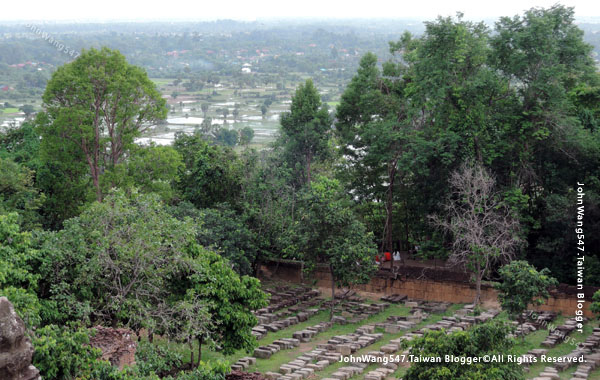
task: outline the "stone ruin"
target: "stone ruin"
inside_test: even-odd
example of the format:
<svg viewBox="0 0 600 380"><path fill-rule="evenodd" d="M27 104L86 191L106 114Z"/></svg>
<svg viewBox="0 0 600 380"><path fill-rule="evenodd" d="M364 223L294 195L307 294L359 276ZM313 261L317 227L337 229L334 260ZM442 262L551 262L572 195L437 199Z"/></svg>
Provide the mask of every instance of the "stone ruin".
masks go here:
<svg viewBox="0 0 600 380"><path fill-rule="evenodd" d="M237 370L233 370L225 376L225 380L265 380L265 378L261 373L257 372L249 373Z"/></svg>
<svg viewBox="0 0 600 380"><path fill-rule="evenodd" d="M38 370L31 364L34 350L30 340L26 335L26 329L22 320L16 313L12 305L6 297L0 297L0 379L5 380L41 380Z"/></svg>
<svg viewBox="0 0 600 380"><path fill-rule="evenodd" d="M109 328L101 326L95 326L96 334L90 338L90 346L101 349L102 353L101 359L108 361L113 365L122 370L126 366L130 366L135 364L135 355L137 347L137 342L132 338L133 334L130 330L121 328Z"/></svg>
<svg viewBox="0 0 600 380"><path fill-rule="evenodd" d="M534 380L545 380L560 379L561 377L559 373L566 370L572 366L578 364L577 368L571 375L570 380L586 380L591 374L591 372L600 367L600 328L594 328L592 334L588 336L584 342L580 344L571 352L562 356L563 360L556 363L552 366L545 367ZM568 360L568 358L577 358L583 356L585 361L582 363L578 363ZM539 349L538 357L543 354L547 353L548 349ZM571 325L568 320L564 325Z"/></svg>
<svg viewBox="0 0 600 380"><path fill-rule="evenodd" d="M312 308L323 301L318 290L314 290L308 287L301 287L293 288L286 286L282 286L274 289L265 289L271 296L269 306L258 310L254 313L260 323L252 329L252 334L259 340L263 338L270 332L274 332L292 325L305 321L320 310ZM288 310L281 311L277 311L286 307Z"/></svg>

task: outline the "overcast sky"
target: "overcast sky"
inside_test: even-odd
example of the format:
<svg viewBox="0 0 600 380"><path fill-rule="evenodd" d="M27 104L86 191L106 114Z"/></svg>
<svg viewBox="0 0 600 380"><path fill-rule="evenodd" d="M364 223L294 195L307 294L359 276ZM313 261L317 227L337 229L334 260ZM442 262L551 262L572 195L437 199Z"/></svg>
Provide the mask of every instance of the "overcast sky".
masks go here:
<svg viewBox="0 0 600 380"><path fill-rule="evenodd" d="M0 10L0 20L77 20L81 21L96 20L203 20L226 19L249 20L279 18L408 18L431 19L439 15L453 15L458 11L463 12L468 19L496 18L500 16L511 16L533 7L548 7L558 2L562 4L575 7L577 18L600 16L600 0L454 0L345 0L177 0L173 1L155 0L103 0L99 1L81 0L3 0Z"/></svg>

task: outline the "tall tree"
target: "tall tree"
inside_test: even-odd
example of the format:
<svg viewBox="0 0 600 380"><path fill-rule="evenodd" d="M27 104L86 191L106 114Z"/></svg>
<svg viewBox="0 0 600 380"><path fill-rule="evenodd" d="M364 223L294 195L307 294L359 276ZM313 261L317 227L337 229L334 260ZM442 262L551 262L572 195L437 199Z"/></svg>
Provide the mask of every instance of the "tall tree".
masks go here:
<svg viewBox="0 0 600 380"><path fill-rule="evenodd" d="M402 52L402 58L408 65L406 76L408 81L406 90L411 100L411 112L416 113L420 124L427 129L428 137L441 142L455 140L454 145L446 148L444 153L450 155L451 163L456 164L468 159L474 159L483 164L490 164L498 155L498 147L496 143L505 121L502 117L506 112L505 99L510 99L507 80L498 75L495 70L489 67L488 57L491 52L489 44L489 31L483 22L475 23L462 20L460 12L456 19L439 17L435 22L426 22L426 31L420 38L414 39L406 33L398 43L391 43L392 52Z"/></svg>
<svg viewBox="0 0 600 380"><path fill-rule="evenodd" d="M439 200L448 195L448 189L445 183L451 172L466 160L474 160L482 164L490 165L506 152L506 144L502 143L506 127L512 120L514 97L507 80L489 66L489 32L485 24L465 21L460 13L456 18L442 17L427 23L425 33L417 39L407 33L396 43L391 43L391 51L398 56L399 65L406 65L402 71L398 70L404 83L406 111L414 132L409 157L401 166L408 175L408 186L401 188L401 200L405 207L406 223L411 231L405 235L428 250L425 254L444 255L443 242L420 215L439 212ZM400 148L407 149L407 143L401 143Z"/></svg>
<svg viewBox="0 0 600 380"><path fill-rule="evenodd" d="M337 113L336 133L344 144L343 151L347 161L342 173L359 197L367 201L383 201L385 212L385 221L383 228L381 249L392 252L393 233L394 193L398 186L398 174L400 169L402 156L409 151L407 138L411 129L403 102L403 85L401 78L402 66L386 66L386 74L396 77L392 80L384 79L377 65L377 57L369 52L361 60L358 71L343 94Z"/></svg>
<svg viewBox="0 0 600 380"><path fill-rule="evenodd" d="M325 265L330 271L332 298L330 316L333 317L333 308L336 284L342 286L368 282L375 269L375 258L376 250L372 233L367 232L364 226L354 215L350 207L349 201L341 192L341 187L338 181L319 176L308 185L300 195L299 206L294 224L289 228L287 239L288 245L284 251L291 257L303 260L307 271L314 271L318 265Z"/></svg>
<svg viewBox="0 0 600 380"><path fill-rule="evenodd" d="M573 8L556 5L546 9L536 8L526 11L523 16L505 17L496 23L496 32L490 41L493 49L489 63L510 80L517 102L511 116L514 120L506 130L507 159L495 170L529 199L525 214L530 220L528 259L540 267L548 266L561 281L574 280L568 248L573 244L574 235L567 232L571 222L568 215L573 215L575 202L574 189L577 182L586 183L586 209L597 215L600 188L596 185L599 174L598 133L594 131L594 90L599 84L599 77L591 53L593 48L583 41L583 31L575 24ZM598 255L596 250L591 256Z"/></svg>
<svg viewBox="0 0 600 380"><path fill-rule="evenodd" d="M329 131L331 127L331 120L327 108L321 101L320 93L309 78L305 83L300 85L292 99L290 111L281 115L281 133L279 142L283 148L285 157L291 168L297 166L298 174L302 180L302 184L310 183L312 166L315 160L324 157L328 151Z"/></svg>
<svg viewBox="0 0 600 380"><path fill-rule="evenodd" d="M271 150L258 152L252 151L245 151L243 157L249 170L244 170L245 175L242 184L242 203L244 207L244 216L247 221L247 226L256 240L255 245L257 249L255 260L252 264L255 276L257 274L261 260L267 257L272 257L283 251L287 244L285 231L289 229L295 219L295 215L297 199L297 192L293 185L293 172L286 165L278 151Z"/></svg>
<svg viewBox="0 0 600 380"><path fill-rule="evenodd" d="M85 51L74 61L58 68L48 83L43 99L47 121L39 124L42 137L42 149L49 152L48 157L52 158L52 152L62 149L66 146L73 146L82 156L70 157L73 161L82 158L88 167L96 195L96 200L101 201L103 197L100 181L101 175L121 162L137 136L153 123L165 118L167 111L164 100L144 70L138 67L128 64L124 56L116 50L104 48L100 50L92 49Z"/></svg>
<svg viewBox="0 0 600 380"><path fill-rule="evenodd" d="M250 127L245 127L240 130L240 135L239 139L241 145L247 145L251 142L254 137L254 131L255 130Z"/></svg>
<svg viewBox="0 0 600 380"><path fill-rule="evenodd" d="M201 109L203 113L205 120L207 116L207 112L209 108L209 103L202 103L201 105Z"/></svg>

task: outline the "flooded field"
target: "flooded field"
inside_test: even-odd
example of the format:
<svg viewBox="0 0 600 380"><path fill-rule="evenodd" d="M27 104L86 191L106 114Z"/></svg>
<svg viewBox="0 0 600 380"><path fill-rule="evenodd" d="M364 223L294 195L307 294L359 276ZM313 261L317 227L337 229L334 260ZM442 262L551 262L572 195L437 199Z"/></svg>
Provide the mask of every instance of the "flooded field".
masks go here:
<svg viewBox="0 0 600 380"><path fill-rule="evenodd" d="M210 118L214 128L224 128L238 130L248 127L254 129L254 137L250 145L255 148L260 149L265 147L276 138L280 126L279 122L281 113L289 111L294 88L291 85L285 89L276 89L272 86L260 86L240 89L230 83L221 84L198 91L187 91L179 86L174 85L171 80L161 79L153 79L166 101L169 111L164 124L150 126L136 141L141 144L153 143L159 145L172 145L176 132L193 133L199 129L206 118ZM36 111L42 110L40 102L27 99L18 103L9 112L0 110L0 130L19 126L27 117L17 109L23 104L34 104Z"/></svg>

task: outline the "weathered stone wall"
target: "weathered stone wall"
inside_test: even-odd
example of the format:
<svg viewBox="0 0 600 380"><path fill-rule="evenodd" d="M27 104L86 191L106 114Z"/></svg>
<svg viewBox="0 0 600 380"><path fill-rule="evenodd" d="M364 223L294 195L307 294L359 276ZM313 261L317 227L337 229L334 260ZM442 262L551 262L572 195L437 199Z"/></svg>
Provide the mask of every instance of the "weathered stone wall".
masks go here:
<svg viewBox="0 0 600 380"><path fill-rule="evenodd" d="M40 380L39 371L31 364L34 350L29 338L26 335L26 331L25 326L22 320L16 313L12 305L6 297L0 297L0 379L5 380Z"/></svg>
<svg viewBox="0 0 600 380"><path fill-rule="evenodd" d="M469 276L465 273L438 268L406 267L400 267L393 273L386 269L381 270L367 284L354 286L354 290L378 297L397 293L406 295L410 298L420 300L459 303L472 303L475 297L475 285L469 282ZM576 287L562 284L550 292L551 296L545 305L530 308L542 311L553 311L568 316L574 316L577 306ZM274 278L294 282L300 282L300 265L294 266L296 273L292 273L292 266L288 265L286 271L274 271L275 263L268 263L263 265L262 275L266 278ZM328 270L320 267L310 276L305 276L304 281L324 289L324 294L329 294L331 279ZM498 292L491 286L487 284L482 284L481 300L484 305L498 307ZM590 287L585 287L584 291L586 298L584 305L584 316L589 317L593 316L590 310L591 297L598 288Z"/></svg>
<svg viewBox="0 0 600 380"><path fill-rule="evenodd" d="M294 283L299 283L304 280L302 272L302 267L301 263L297 262L281 260L276 262L270 262L260 267L258 275L262 278L275 278L284 279L287 281Z"/></svg>
<svg viewBox="0 0 600 380"><path fill-rule="evenodd" d="M132 338L133 332L127 329L121 328L109 328L101 326L95 326L96 334L90 338L90 346L101 349L102 353L101 359L108 361L113 365L122 370L126 366L131 366L135 364L135 355L137 347L137 342Z"/></svg>

